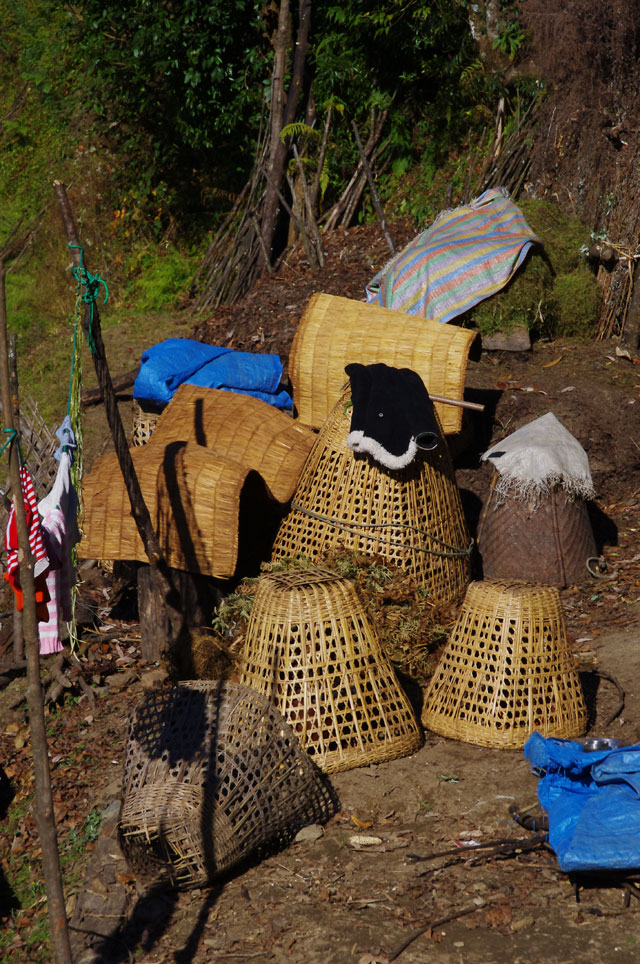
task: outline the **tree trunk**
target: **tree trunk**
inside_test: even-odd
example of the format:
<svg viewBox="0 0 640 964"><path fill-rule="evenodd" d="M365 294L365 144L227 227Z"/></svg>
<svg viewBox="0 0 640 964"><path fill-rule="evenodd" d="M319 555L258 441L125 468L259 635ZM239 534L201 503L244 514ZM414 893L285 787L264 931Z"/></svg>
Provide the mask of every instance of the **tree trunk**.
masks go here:
<svg viewBox="0 0 640 964"><path fill-rule="evenodd" d="M289 13L289 0L281 0L278 29L276 35L272 90L272 105L268 172L269 176L262 213L262 226L263 248L273 263L273 248L279 209L278 192L281 188L284 177L287 149L280 136L281 130L294 121L303 84L311 11L311 0L299 0L299 14L291 81L285 103L284 86L284 71L287 49L287 24Z"/></svg>

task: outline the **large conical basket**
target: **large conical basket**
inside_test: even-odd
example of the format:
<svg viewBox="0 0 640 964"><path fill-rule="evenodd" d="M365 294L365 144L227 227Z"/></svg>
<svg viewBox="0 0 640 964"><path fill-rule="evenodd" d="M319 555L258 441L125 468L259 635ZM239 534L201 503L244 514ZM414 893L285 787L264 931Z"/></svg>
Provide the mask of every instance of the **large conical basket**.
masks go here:
<svg viewBox="0 0 640 964"><path fill-rule="evenodd" d="M516 578L562 587L583 582L589 578L588 561L597 556L597 549L585 500L569 494L559 485L551 486L548 491L531 500L519 497L516 490L498 493L496 484L499 477L496 472L483 509L478 530L478 545L482 559L484 578L489 579L503 579Z"/></svg>
<svg viewBox="0 0 640 964"><path fill-rule="evenodd" d="M243 860L283 846L306 824L327 821L337 809L337 800L327 780L304 752L291 730L271 703L254 690L231 682L197 681L179 685L168 691L148 693L131 718L127 745L119 833L122 849L134 873L147 885L165 883L178 887L202 886L235 866Z"/></svg>
<svg viewBox="0 0 640 964"><path fill-rule="evenodd" d="M436 450L419 454L407 468L395 471L386 469L366 456L355 455L345 442L351 426L350 391L347 387L316 440L303 469L289 512L281 524L273 548L273 558L304 556L314 563L326 551L341 548L372 556L380 556L413 576L417 584L427 590L434 601L451 602L461 596L469 582L471 544L445 437Z"/></svg>
<svg viewBox="0 0 640 964"><path fill-rule="evenodd" d="M425 727L444 736L483 746L503 748L521 748L532 733L539 732L544 736L572 739L585 733L587 714L578 673L568 646L558 589L528 583L497 581L474 581L468 588L459 616L425 695L422 720Z"/></svg>
<svg viewBox="0 0 640 964"><path fill-rule="evenodd" d="M353 581L320 567L264 574L259 579L240 665L240 680L271 699L295 732L306 751L324 772L332 772L406 756L419 748L423 737L412 709L366 615Z"/></svg>

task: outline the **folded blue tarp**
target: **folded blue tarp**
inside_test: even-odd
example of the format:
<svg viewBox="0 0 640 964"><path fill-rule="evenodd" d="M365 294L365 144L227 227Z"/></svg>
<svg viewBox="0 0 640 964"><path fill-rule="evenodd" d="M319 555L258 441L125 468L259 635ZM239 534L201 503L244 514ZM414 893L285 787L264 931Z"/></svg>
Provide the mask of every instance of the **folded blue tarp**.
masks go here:
<svg viewBox="0 0 640 964"><path fill-rule="evenodd" d="M280 409L292 409L292 397L279 387L282 376L282 367L279 356L272 354L254 354L217 346L207 345L190 339L170 338L147 349L142 355L140 370L136 379L133 392L135 398L160 405L168 403L179 386L184 383L237 392L254 396Z"/></svg>
<svg viewBox="0 0 640 964"><path fill-rule="evenodd" d="M565 872L640 869L640 745L588 752L579 742L547 738L534 733L523 747L525 757L539 776L538 798L549 817L549 842L556 854L560 866Z"/></svg>

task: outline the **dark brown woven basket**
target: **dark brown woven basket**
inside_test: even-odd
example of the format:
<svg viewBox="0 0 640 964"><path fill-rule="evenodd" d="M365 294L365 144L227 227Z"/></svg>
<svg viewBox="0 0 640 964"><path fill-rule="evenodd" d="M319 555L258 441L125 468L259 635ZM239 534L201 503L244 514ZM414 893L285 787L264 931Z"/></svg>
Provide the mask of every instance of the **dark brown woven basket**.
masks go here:
<svg viewBox="0 0 640 964"><path fill-rule="evenodd" d="M561 487L555 486L533 503L509 494L497 494L496 483L499 476L496 472L483 510L478 528L478 544L482 559L484 579L519 579L561 587L585 582L589 575L586 561L598 555L586 504L582 498L569 498Z"/></svg>
<svg viewBox="0 0 640 964"><path fill-rule="evenodd" d="M232 682L198 681L185 683L167 691L149 693L131 719L126 753L119 833L122 849L133 872L147 885L163 882L178 887L202 886L250 857L284 847L305 824L327 821L337 809L337 800L327 780L301 748L296 737L275 708L254 690Z"/></svg>

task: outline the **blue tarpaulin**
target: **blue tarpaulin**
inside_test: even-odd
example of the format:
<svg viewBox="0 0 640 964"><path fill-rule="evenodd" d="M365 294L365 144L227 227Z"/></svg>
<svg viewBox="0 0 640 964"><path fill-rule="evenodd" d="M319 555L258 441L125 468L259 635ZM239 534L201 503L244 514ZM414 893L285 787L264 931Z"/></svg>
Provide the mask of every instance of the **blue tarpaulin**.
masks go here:
<svg viewBox="0 0 640 964"><path fill-rule="evenodd" d="M279 387L282 376L282 366L279 356L274 354L258 354L236 351L230 348L208 345L190 339L170 338L147 349L142 355L140 370L136 379L133 392L134 398L160 405L168 403L180 384L193 384L206 387L238 392L256 397L280 409L292 409L292 397Z"/></svg>
<svg viewBox="0 0 640 964"><path fill-rule="evenodd" d="M549 738L534 733L525 744L524 755L539 776L538 800L549 816L549 842L556 854L560 866L565 872L640 869L640 745L588 752L579 742Z"/></svg>

